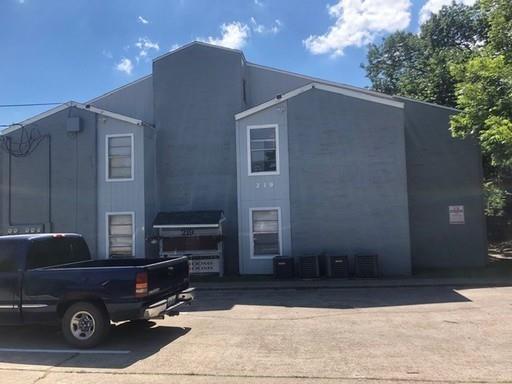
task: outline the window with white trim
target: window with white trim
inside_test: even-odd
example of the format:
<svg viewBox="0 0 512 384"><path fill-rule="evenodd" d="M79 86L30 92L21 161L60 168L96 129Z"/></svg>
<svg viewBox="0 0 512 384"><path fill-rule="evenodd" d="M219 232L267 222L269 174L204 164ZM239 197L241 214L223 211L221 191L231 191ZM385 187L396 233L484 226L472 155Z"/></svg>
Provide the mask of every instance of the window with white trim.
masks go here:
<svg viewBox="0 0 512 384"><path fill-rule="evenodd" d="M280 224L279 209L253 209L251 212L252 244L253 256L274 256L280 254Z"/></svg>
<svg viewBox="0 0 512 384"><path fill-rule="evenodd" d="M130 134L126 135L107 135L107 180L112 181L133 180L133 135Z"/></svg>
<svg viewBox="0 0 512 384"><path fill-rule="evenodd" d="M134 225L134 213L109 213L107 217L108 253L108 257L115 257L119 258L126 257L130 257L134 256L134 233L133 229Z"/></svg>
<svg viewBox="0 0 512 384"><path fill-rule="evenodd" d="M278 134L277 125L267 125L263 126L248 126L248 133L249 155L249 175L260 174L277 174L279 167L278 162L279 158L278 149Z"/></svg>

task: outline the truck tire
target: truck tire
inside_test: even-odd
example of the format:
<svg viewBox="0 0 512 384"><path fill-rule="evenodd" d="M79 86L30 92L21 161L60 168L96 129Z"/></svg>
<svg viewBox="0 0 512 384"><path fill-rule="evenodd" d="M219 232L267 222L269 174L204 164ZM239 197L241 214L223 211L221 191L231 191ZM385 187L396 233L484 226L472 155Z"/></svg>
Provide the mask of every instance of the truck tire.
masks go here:
<svg viewBox="0 0 512 384"><path fill-rule="evenodd" d="M91 348L102 342L108 335L110 328L110 321L108 315L103 308L89 302L77 302L69 307L64 314L62 321L62 331L67 342L78 348Z"/></svg>

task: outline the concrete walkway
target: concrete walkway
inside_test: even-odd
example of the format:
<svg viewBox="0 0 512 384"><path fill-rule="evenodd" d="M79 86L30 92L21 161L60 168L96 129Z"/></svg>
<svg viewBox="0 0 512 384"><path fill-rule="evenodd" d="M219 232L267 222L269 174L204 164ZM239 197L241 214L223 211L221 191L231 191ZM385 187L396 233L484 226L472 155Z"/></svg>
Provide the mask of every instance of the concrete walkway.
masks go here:
<svg viewBox="0 0 512 384"><path fill-rule="evenodd" d="M419 287L497 287L512 286L512 275L508 277L467 277L445 278L434 278L414 277L397 279L393 278L369 279L319 279L303 280L299 279L285 280L269 279L254 281L248 280L230 281L228 280L224 281L219 279L214 281L192 281L191 285L201 291L242 290L283 289L326 289L349 288L370 288Z"/></svg>

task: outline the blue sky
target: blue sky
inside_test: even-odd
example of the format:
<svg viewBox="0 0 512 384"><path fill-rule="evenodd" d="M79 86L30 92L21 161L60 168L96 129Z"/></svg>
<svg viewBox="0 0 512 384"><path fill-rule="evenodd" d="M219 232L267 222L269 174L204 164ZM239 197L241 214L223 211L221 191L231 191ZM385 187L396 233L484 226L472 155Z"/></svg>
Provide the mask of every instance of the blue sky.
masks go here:
<svg viewBox="0 0 512 384"><path fill-rule="evenodd" d="M367 42L380 40L385 35L399 29L417 31L419 23L451 0L207 0L150 0L140 1L110 0L0 0L0 104L38 103L43 102L85 101L134 80L151 72L151 59L189 42L198 39L221 45L242 49L249 61L357 86L369 86L360 65L365 60ZM8 124L22 120L50 107L26 108L0 108L0 124ZM469 4L474 0L459 0Z"/></svg>

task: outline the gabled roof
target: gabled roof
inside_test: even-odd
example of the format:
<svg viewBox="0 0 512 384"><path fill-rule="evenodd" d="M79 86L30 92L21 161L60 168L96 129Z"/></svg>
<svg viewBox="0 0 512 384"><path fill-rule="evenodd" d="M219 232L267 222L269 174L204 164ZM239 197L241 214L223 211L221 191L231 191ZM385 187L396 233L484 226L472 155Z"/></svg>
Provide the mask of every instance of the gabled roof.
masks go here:
<svg viewBox="0 0 512 384"><path fill-rule="evenodd" d="M202 211L186 211L164 212L159 212L153 223L153 228L182 228L186 227L203 228L210 228L218 227L220 223L224 220L223 210L204 210Z"/></svg>
<svg viewBox="0 0 512 384"><path fill-rule="evenodd" d="M293 97L294 92L306 87L305 91L309 90L314 83L316 88L356 97L397 107L403 108L403 101L411 101L452 110L456 112L458 111L452 108L411 98L386 94L369 89L331 81L302 74L258 64L247 61L242 50L228 48L200 41L193 41L153 59L154 62L173 54L194 46L201 46L213 48L228 52L240 54L243 62L246 66L272 72L280 73L284 75L300 78L308 82L309 84L276 97L281 97L281 101L285 98ZM152 77L152 73L95 98L86 103L93 103L101 99ZM249 115L255 112L269 107L270 105L263 107L266 103L258 105L236 115L239 119ZM253 108L257 109L253 111Z"/></svg>
<svg viewBox="0 0 512 384"><path fill-rule="evenodd" d="M120 91L131 86L148 79L152 77L152 74L149 74L142 77L132 81L128 83L113 89L107 92L95 97L92 99L86 102L85 104L91 104L96 102Z"/></svg>
<svg viewBox="0 0 512 384"><path fill-rule="evenodd" d="M357 91L380 97L388 98L393 100L393 96L366 88L354 86L344 83L337 82L307 75L291 71L254 63L250 62L246 62L246 66L271 72L282 74L287 76L299 78L305 80L309 83L317 83L334 86Z"/></svg>
<svg viewBox="0 0 512 384"><path fill-rule="evenodd" d="M151 126L151 125L141 120L136 119L120 114L101 109L88 104L83 104L72 101L70 101L25 120L19 123L13 124L7 128L0 132L0 135L8 134L24 126L32 124L42 119L64 110L70 107L72 107L88 111L107 117L122 121L139 126Z"/></svg>
<svg viewBox="0 0 512 384"><path fill-rule="evenodd" d="M245 63L246 60L243 51L236 49L221 46L196 40L186 44L159 56L153 59L153 62L157 61L171 55L193 46L197 45L207 47L223 50L228 52L240 54Z"/></svg>
<svg viewBox="0 0 512 384"><path fill-rule="evenodd" d="M248 109L235 115L235 120L239 120L246 117L275 105L313 89L317 89L338 94L340 94L376 103L378 103L398 108L404 108L404 103L396 100L386 95L370 94L356 88L349 88L342 86L335 86L322 83L313 82L280 95L278 95L274 98L268 101Z"/></svg>

